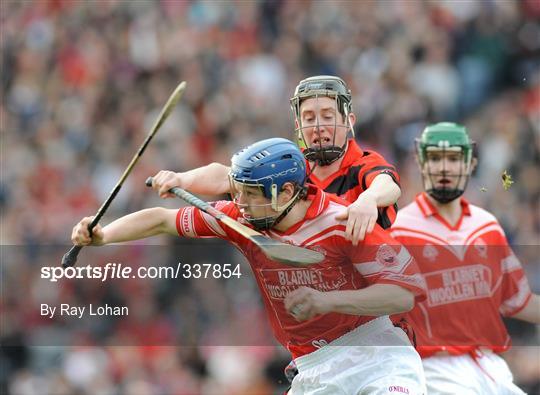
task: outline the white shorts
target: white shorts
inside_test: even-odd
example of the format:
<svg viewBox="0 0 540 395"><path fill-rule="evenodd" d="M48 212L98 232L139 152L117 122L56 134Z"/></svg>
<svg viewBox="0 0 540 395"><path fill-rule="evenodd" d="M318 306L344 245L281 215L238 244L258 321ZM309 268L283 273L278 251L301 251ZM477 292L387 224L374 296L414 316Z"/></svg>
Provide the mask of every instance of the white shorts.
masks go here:
<svg viewBox="0 0 540 395"><path fill-rule="evenodd" d="M289 395L332 395L349 394L353 395L382 394L398 395L402 394L417 395L426 394L425 383L422 367L421 359L402 330L394 326L386 315L367 323L344 335L325 346L311 353L295 359L296 364L299 372L293 380Z"/></svg>
<svg viewBox="0 0 540 395"><path fill-rule="evenodd" d="M513 383L513 376L504 359L491 352L485 352L475 359L467 354L458 356L438 355L423 359L426 381L429 395L503 395L526 394Z"/></svg>

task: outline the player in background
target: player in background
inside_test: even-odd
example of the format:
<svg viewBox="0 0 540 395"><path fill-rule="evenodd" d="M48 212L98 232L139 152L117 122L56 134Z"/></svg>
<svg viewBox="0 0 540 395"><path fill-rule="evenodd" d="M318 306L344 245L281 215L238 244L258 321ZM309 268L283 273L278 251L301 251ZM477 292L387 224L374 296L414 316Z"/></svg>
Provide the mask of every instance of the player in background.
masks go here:
<svg viewBox="0 0 540 395"><path fill-rule="evenodd" d="M418 349L422 357L429 394L524 394L513 382L512 374L504 360L496 354L510 348L510 338L500 316L511 317L534 323L540 324L540 297L532 293L520 263L509 246L503 230L493 215L462 198L472 171L477 164L473 154L473 145L464 126L444 122L428 126L417 142L417 157L423 179L425 191L417 195L412 203L401 209L390 233L407 248L415 258L426 281L428 297L407 314L407 318L414 327Z"/></svg>
<svg viewBox="0 0 540 395"><path fill-rule="evenodd" d="M387 315L411 310L415 300L425 298L423 281L413 260L407 251L378 226L356 247L346 238L344 221L336 221L334 217L346 207L346 202L311 185L305 184L306 176L304 157L296 145L286 139L274 138L261 141L240 151L233 156L230 176L233 201L214 202L215 207L236 220L246 223L272 238L321 251L326 255L323 262L303 268L291 267L269 260L254 244L195 207L186 207L176 210L153 208L132 213L104 227L96 226L91 239L87 227L92 218L85 218L73 229L72 240L75 245L101 245L138 239L164 233L186 237L219 237L232 243L246 256L258 285L275 338L290 351L299 369L299 374L294 378L290 394L391 394L396 393L425 394L425 386L420 358L402 330L393 326Z"/></svg>
<svg viewBox="0 0 540 395"><path fill-rule="evenodd" d="M387 229L395 219L397 208L396 203L401 194L398 175L394 167L387 163L385 159L375 151L362 150L355 140L353 126L357 120L352 110L352 97L350 89L340 77L320 75L302 80L296 88L294 95L291 99L291 106L295 121L295 131L297 140L308 162L308 182L312 183L326 191L337 195L352 203L337 215L337 219L347 219L346 235L355 245L373 230L375 222ZM175 196L167 192L170 188L177 186L195 193L210 195L223 194L229 192L228 176L230 168L222 164L213 163L206 166L181 173L160 170L154 177L154 187L163 198Z"/></svg>

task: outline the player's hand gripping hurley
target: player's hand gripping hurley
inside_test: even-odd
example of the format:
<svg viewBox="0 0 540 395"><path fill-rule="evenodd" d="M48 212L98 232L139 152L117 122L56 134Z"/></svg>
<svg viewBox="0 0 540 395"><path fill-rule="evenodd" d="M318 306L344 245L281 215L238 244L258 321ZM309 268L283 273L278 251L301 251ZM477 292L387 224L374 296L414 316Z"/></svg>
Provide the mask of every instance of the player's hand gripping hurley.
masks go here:
<svg viewBox="0 0 540 395"><path fill-rule="evenodd" d="M99 209L88 228L91 236L92 234L92 230L99 222L101 218L105 213L112 201L116 196L124 182L154 136L168 117L184 93L186 86L186 82L184 81L178 85L169 98L151 129L148 135L131 161L118 182L111 192L106 200ZM62 265L64 268L73 266L76 262L78 254L83 247L81 246L74 246L62 257Z"/></svg>
<svg viewBox="0 0 540 395"><path fill-rule="evenodd" d="M200 199L188 192L178 187L174 187L168 191L190 204L196 207L215 218L227 226L256 244L269 259L283 263L291 266L302 267L312 264L321 263L324 259L324 255L320 252L288 244L277 241L267 237L251 228L244 225L229 217L206 202ZM152 187L152 176L146 180L146 185Z"/></svg>

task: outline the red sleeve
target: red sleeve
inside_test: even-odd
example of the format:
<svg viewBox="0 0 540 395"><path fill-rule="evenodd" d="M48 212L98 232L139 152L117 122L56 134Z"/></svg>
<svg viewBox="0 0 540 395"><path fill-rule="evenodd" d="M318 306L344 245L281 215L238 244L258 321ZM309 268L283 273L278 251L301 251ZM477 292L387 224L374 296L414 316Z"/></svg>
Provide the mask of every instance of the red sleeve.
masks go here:
<svg viewBox="0 0 540 395"><path fill-rule="evenodd" d="M179 209L176 218L176 226L179 236L191 238L196 238L215 237L232 240L233 238L232 231L223 225L215 218L195 207L191 206L187 206ZM224 201L211 202L213 206L227 215L235 219L238 219L238 211L232 202Z"/></svg>
<svg viewBox="0 0 540 395"><path fill-rule="evenodd" d="M400 183L400 179L395 167L390 164L379 153L372 151L364 151L363 164L359 172L358 177L359 185L362 185L362 190L367 190L375 177L380 174L388 174L399 187Z"/></svg>
<svg viewBox="0 0 540 395"><path fill-rule="evenodd" d="M532 294L524 271L519 260L509 246L504 249L507 253L501 261L502 280L501 289L501 303L499 309L500 313L505 316L511 316L522 310L528 303Z"/></svg>
<svg viewBox="0 0 540 395"><path fill-rule="evenodd" d="M416 302L420 302L426 298L426 288L425 281L419 270L417 264L405 247L395 240L390 235L377 225L373 232L366 236L363 245L359 248L352 248L351 253L351 257L356 269L365 279L369 285L378 284L391 284L400 286L412 292L415 296Z"/></svg>

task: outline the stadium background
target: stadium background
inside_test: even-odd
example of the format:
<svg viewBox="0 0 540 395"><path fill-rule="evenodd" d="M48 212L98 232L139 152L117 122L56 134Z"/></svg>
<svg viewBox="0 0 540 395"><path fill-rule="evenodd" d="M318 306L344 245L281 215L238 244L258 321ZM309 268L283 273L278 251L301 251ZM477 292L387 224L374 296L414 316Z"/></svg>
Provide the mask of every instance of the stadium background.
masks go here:
<svg viewBox="0 0 540 395"><path fill-rule="evenodd" d="M412 151L414 139L428 121L453 120L465 123L479 145L480 166L465 196L496 214L525 266L533 290L540 292L540 168L539 163L540 141L540 3L533 1L296 1L113 1L42 0L31 2L1 2L1 103L2 169L0 185L2 260L0 391L16 394L140 394L177 393L256 394L275 393L284 388L281 370L289 356L270 341L256 288L244 263L242 279L225 281L132 280L103 288L68 281L51 293L36 273L42 264L56 265L69 243L71 228L78 219L95 212L125 168L173 88L181 79L189 82L186 95L144 155L106 215L104 223L133 210L155 205L178 206L180 201L162 201L144 188L144 179L162 169L185 170L214 161L227 163L233 151L258 139L277 135L291 138L292 121L288 101L298 80L314 74L334 74L343 77L352 88L357 137L363 147L376 149L399 168L404 192L399 205L408 203L421 186ZM93 322L99 328L69 327L37 317L39 302L85 301L91 296L95 302L121 300L139 312L127 325ZM242 262L233 249L213 241L186 242L160 238L151 241L151 253L140 254L141 243L127 249L129 265L137 265L174 259L184 262ZM539 328L509 321L515 347L506 355L518 383L530 393L540 393ZM246 327L262 338L251 339L250 347L227 347ZM502 189L501 174L506 169L516 182L507 193ZM118 340L127 333L132 340L124 343ZM87 248L80 254L100 254ZM207 347L195 347L208 338Z"/></svg>

